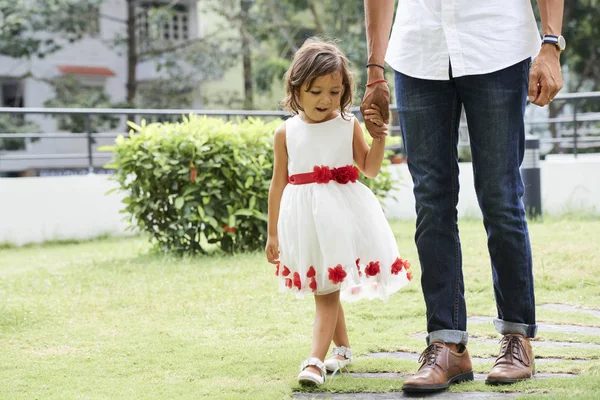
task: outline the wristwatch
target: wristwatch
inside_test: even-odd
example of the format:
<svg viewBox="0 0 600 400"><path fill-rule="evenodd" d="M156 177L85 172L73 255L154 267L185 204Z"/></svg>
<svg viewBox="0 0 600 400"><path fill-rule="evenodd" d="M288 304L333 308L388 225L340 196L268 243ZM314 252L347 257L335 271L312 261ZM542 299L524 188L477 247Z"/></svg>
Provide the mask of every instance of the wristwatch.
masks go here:
<svg viewBox="0 0 600 400"><path fill-rule="evenodd" d="M555 45L560 51L563 51L566 47L566 42L563 36L561 35L554 35L544 34L542 40L542 44L546 44L546 43Z"/></svg>

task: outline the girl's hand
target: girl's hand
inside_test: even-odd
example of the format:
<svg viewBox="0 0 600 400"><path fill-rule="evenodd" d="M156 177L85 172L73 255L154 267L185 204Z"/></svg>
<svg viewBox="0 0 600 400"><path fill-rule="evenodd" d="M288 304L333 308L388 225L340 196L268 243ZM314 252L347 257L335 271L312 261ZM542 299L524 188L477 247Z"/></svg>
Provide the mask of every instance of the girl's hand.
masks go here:
<svg viewBox="0 0 600 400"><path fill-rule="evenodd" d="M371 104L371 108L365 110L364 115L364 119L371 122L379 127L385 127L384 130L387 135L387 127L385 123L382 115L381 110L376 104Z"/></svg>
<svg viewBox="0 0 600 400"><path fill-rule="evenodd" d="M277 237L269 236L267 242L265 250L268 262L272 264L276 264L279 262L279 258L278 239Z"/></svg>

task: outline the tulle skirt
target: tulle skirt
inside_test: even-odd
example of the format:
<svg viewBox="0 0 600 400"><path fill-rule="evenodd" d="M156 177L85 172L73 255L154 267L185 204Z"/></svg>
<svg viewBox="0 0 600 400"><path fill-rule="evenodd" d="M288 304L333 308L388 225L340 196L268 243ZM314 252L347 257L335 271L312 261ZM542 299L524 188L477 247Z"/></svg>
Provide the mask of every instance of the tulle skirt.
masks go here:
<svg viewBox="0 0 600 400"><path fill-rule="evenodd" d="M411 278L410 263L399 256L396 242L379 202L369 188L359 182L344 184L332 182L325 184L287 185L282 195L278 225L278 235L280 255L280 263L276 269L280 291L294 293L299 297L309 294L325 295L340 290L342 299L348 301L379 298L386 302L389 296L407 284Z"/></svg>

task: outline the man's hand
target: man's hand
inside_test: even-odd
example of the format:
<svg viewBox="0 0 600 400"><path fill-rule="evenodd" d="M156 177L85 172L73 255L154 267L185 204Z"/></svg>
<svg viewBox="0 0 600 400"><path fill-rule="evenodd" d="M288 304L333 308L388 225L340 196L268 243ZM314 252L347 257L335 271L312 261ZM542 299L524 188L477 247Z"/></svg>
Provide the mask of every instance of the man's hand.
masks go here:
<svg viewBox="0 0 600 400"><path fill-rule="evenodd" d="M372 104L370 109L365 110L363 114L365 122L369 122L372 123L378 127L384 127L386 130L385 134L387 135L387 124L385 124L380 108L376 104Z"/></svg>
<svg viewBox="0 0 600 400"><path fill-rule="evenodd" d="M547 45L543 45L538 55L534 60L532 64L529 76L529 87L528 91L529 99L532 103L542 107L550 103L562 88L563 84L560 62L560 52L555 46Z"/></svg>
<svg viewBox="0 0 600 400"><path fill-rule="evenodd" d="M367 130L372 137L377 140L387 135L387 126L383 125L381 126L366 118L366 110L371 109L373 104L378 106L385 124L389 124L389 113L390 95L387 83L381 82L366 87L366 91L362 102L360 108Z"/></svg>

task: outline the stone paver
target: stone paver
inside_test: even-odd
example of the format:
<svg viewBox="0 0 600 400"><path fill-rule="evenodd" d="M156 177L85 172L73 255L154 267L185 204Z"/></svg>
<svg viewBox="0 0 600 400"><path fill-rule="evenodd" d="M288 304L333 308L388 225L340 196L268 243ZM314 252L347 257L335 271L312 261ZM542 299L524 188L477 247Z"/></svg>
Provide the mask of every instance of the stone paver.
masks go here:
<svg viewBox="0 0 600 400"><path fill-rule="evenodd" d="M378 352L374 353L370 353L361 357L388 358L392 358L404 360L409 360L417 362L420 354L416 353L406 352ZM542 358L536 357L535 360L536 364L571 361L578 362L585 362L590 360L584 359L574 359L552 358ZM496 358L494 357L471 357L472 361L487 362L494 362Z"/></svg>
<svg viewBox="0 0 600 400"><path fill-rule="evenodd" d="M600 349L600 344L591 343L571 342L546 341L538 340L533 340L532 343L533 347L542 346L547 347L545 346L564 348L595 348ZM494 344L498 344L500 343L499 339L483 338L476 337L469 335L469 343L473 342ZM424 333L414 334L413 337L425 340L427 335Z"/></svg>
<svg viewBox="0 0 600 400"><path fill-rule="evenodd" d="M405 398L415 398L464 399L504 399L517 397L520 393L478 392L460 392L456 393L445 391L422 395L407 395L402 392L380 393L349 393L345 394L335 393L294 393L293 397L297 399L324 399L389 400ZM600 336L600 327L594 327L564 324L557 324L538 322L539 332L552 332L569 333ZM416 353L399 351L397 352L378 352L365 355L362 357L383 358L391 358L418 362L420 354ZM600 344L594 343L539 341L534 341L534 346L550 346L558 348L600 348ZM377 373L365 372L353 372L346 375L356 378L405 379L409 374L386 372ZM539 307L559 311L583 313L600 317L600 310L583 309L571 306L558 304L546 304ZM534 375L534 379L569 378L577 375L565 373L546 373L540 372ZM544 358L536 357L536 364L541 364L555 362L585 362L590 360L580 359ZM468 318L468 324L493 323L493 317L475 316ZM482 343L489 343L498 344L498 339L470 337L471 341ZM472 357L472 361L487 362L494 362L496 357ZM475 374L475 381L485 381L486 374ZM420 333L413 336L423 339L427 335ZM328 379L336 379L331 374Z"/></svg>
<svg viewBox="0 0 600 400"><path fill-rule="evenodd" d="M546 304L536 307L539 308L559 311L579 313L584 313L598 317L600 317L600 310L585 309L568 305L558 304Z"/></svg>
<svg viewBox="0 0 600 400"><path fill-rule="evenodd" d="M547 332L551 332L572 333L586 335L595 335L600 336L600 328L596 327L582 326L577 325L561 324L554 324L542 322L538 322L538 333L546 331ZM491 317L479 316L468 317L468 324L472 324L485 323L493 324L493 319L495 319Z"/></svg>
<svg viewBox="0 0 600 400"><path fill-rule="evenodd" d="M381 373L362 373L352 372L347 375L357 378L367 378L390 379L405 379L412 374L394 373L389 372ZM570 378L578 376L574 374L560 373L536 373L534 376L535 379L562 378ZM475 381L486 381L486 374L474 374Z"/></svg>
<svg viewBox="0 0 600 400"><path fill-rule="evenodd" d="M378 393L369 393L363 392L361 393L348 393L344 394L334 393L294 393L293 397L297 399L325 399L340 400L344 399L361 400L392 400L404 398L433 398L453 400L472 399L476 399L497 400L518 397L518 393L479 392L441 392L424 395L407 395L402 392Z"/></svg>

